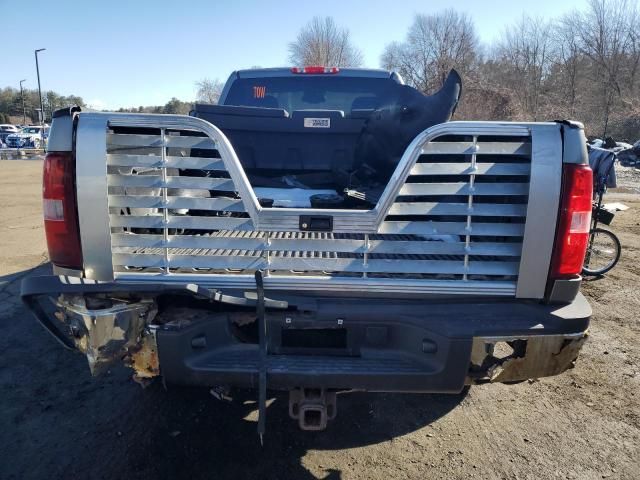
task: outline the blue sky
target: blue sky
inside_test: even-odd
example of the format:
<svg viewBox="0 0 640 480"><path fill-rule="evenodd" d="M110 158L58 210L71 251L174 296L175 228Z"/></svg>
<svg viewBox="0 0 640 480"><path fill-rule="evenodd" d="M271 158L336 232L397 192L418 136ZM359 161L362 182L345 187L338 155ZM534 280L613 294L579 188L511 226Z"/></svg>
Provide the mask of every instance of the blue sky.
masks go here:
<svg viewBox="0 0 640 480"><path fill-rule="evenodd" d="M522 2L515 0L458 0L454 2L418 0L325 0L312 2L297 0L263 2L253 1L189 1L53 0L46 1L0 0L0 16L4 41L0 66L0 86L19 86L19 79L26 78L26 88L37 88L33 49L48 48L39 55L42 89L77 95L96 108L165 104L173 95L185 101L195 98L195 81L206 77L224 80L235 69L255 66L287 66L287 45L313 15L331 15L341 25L350 29L354 44L364 52L365 67L379 67L379 56L388 42L403 39L415 13L432 13L453 5L473 17L481 41L489 43L495 40L506 24L514 22L525 12L533 16L556 17L573 8L583 8L586 0L541 0Z"/></svg>

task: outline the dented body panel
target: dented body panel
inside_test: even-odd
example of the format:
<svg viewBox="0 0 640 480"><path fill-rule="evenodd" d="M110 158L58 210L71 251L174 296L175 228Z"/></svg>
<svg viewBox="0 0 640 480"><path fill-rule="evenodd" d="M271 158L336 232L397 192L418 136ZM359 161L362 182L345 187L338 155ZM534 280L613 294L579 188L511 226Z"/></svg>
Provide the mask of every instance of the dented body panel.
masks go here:
<svg viewBox="0 0 640 480"><path fill-rule="evenodd" d="M93 303L109 303L108 307L102 305L92 308L87 307L87 300L81 295L69 296L61 295L56 303L59 308L57 318L68 327L69 332L79 350L87 356L90 369L93 376L102 373L114 362L128 358L132 360L134 369L144 377L158 375L157 358L153 358L155 350L155 339L147 328L153 321L157 312L157 306L152 299L129 303L121 300L98 300Z"/></svg>
<svg viewBox="0 0 640 480"><path fill-rule="evenodd" d="M427 300L346 299L272 295L266 315L269 387L275 389L307 388L327 390L356 389L373 391L458 392L466 385L490 382L511 382L559 374L572 366L585 339L592 310L583 296L579 293L573 303L562 305L545 305L538 302L469 299L452 302L444 297ZM92 372L97 374L114 361L122 360L133 369L134 378L143 384L162 374L166 383L192 385L257 387L260 362L254 297L223 296L189 285L174 289L153 288L146 284L95 283L90 294L78 294L87 285L63 283L65 277L38 277L26 282L23 292L28 297L45 295L51 291L67 290L57 303L61 313L58 334L73 339L78 349L87 354ZM113 303L104 308L105 298Z"/></svg>
<svg viewBox="0 0 640 480"><path fill-rule="evenodd" d="M505 383L519 382L525 380L557 375L573 367L580 351L588 336L586 331L574 334L512 337L474 337L471 358L471 375L467 380L467 384L474 384L490 382ZM502 357L495 356L495 347L500 344L508 345L513 349L509 354Z"/></svg>

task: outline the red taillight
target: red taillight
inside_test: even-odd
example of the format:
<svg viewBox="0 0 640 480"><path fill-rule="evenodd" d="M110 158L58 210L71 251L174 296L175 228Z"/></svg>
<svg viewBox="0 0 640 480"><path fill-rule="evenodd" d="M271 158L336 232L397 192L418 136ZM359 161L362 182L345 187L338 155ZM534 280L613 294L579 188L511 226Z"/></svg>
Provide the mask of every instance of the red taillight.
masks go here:
<svg viewBox="0 0 640 480"><path fill-rule="evenodd" d="M50 152L45 156L43 176L43 206L45 230L50 260L55 265L78 270L82 268L82 256L79 231L75 185L75 163L71 152Z"/></svg>
<svg viewBox="0 0 640 480"><path fill-rule="evenodd" d="M331 74L335 74L339 72L339 67L311 66L304 67L292 67L290 72L297 74L303 73L306 74L323 74L327 73Z"/></svg>
<svg viewBox="0 0 640 480"><path fill-rule="evenodd" d="M578 274L582 271L589 235L592 207L593 174L591 169L588 165L564 164L563 170L560 211L551 270L551 279L569 278Z"/></svg>

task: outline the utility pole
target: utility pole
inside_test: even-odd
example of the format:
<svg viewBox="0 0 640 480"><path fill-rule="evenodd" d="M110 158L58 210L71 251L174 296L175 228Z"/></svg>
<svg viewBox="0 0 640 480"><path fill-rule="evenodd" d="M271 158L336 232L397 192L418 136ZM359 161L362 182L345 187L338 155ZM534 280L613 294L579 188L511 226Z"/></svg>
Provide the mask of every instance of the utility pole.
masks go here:
<svg viewBox="0 0 640 480"><path fill-rule="evenodd" d="M40 132L40 144L42 148L44 145L44 128L45 112L43 106L43 102L41 90L39 71L38 58L38 53L47 49L41 48L43 49L37 49L34 51L36 63L37 76L38 82L38 86L40 105L40 113L41 111L40 123L41 127Z"/></svg>
<svg viewBox="0 0 640 480"><path fill-rule="evenodd" d="M44 127L44 119L45 112L43 106L43 102L41 90L40 78L39 73L38 57L38 53L47 49L44 48L34 50L35 57L37 74L38 86L40 105L40 110L41 114L40 121L41 126ZM43 127L42 133L45 131Z"/></svg>
<svg viewBox="0 0 640 480"><path fill-rule="evenodd" d="M23 88L22 84L27 80L25 79L24 79L20 81L20 88L22 104L23 114L23 126L26 125L26 112L24 98Z"/></svg>

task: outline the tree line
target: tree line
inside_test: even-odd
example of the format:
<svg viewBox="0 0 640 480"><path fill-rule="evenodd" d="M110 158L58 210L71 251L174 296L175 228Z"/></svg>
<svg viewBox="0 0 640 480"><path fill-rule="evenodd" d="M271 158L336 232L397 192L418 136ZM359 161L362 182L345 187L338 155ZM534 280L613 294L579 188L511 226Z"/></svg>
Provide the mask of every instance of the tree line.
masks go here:
<svg viewBox="0 0 640 480"><path fill-rule="evenodd" d="M141 113L172 114L188 114L194 107L194 102L185 102L174 97L163 106L140 106L136 108L121 108L116 111L120 112ZM205 78L195 83L196 89L196 102L216 104L217 103L224 85L217 79Z"/></svg>
<svg viewBox="0 0 640 480"><path fill-rule="evenodd" d="M19 89L10 87L0 88L0 123L10 123L10 117L17 117L22 124L23 120L23 113L26 118L26 124L35 124L39 122L39 118L40 102L38 94L38 90L27 89L23 89L24 99L24 112L23 109L23 100ZM45 121L50 121L52 112L58 109L71 105L86 106L81 96L70 95L65 96L53 91L45 91L43 94L43 107L45 114Z"/></svg>
<svg viewBox="0 0 640 480"><path fill-rule="evenodd" d="M0 89L0 123L12 123L11 118L23 124L23 110L22 97L19 89L8 87ZM193 107L193 102L182 101L173 96L166 104L158 106L143 106L124 108L118 108L119 112L170 114L188 114ZM45 114L44 122L50 122L54 111L67 106L77 105L81 107L87 107L81 96L74 95L64 96L52 91L45 91L43 95L43 106ZM219 80L204 79L196 82L197 101L208 103L216 103L220 95L223 85ZM24 89L24 112L27 124L39 124L39 117L40 103L37 90Z"/></svg>
<svg viewBox="0 0 640 480"><path fill-rule="evenodd" d="M467 120L501 120L534 121L560 119L575 119L584 123L588 134L634 140L640 137L640 19L636 0L588 0L584 9L572 11L559 18L549 19L524 15L515 23L504 28L493 45L484 45L479 41L473 19L466 13L451 9L428 15L416 14L404 39L388 43L381 56L380 67L397 71L407 83L428 94L440 88L449 70L454 67L463 76L463 95L455 118ZM314 18L289 46L290 60L294 65L327 65L359 67L362 63L362 54L350 39L348 30L338 27L332 18Z"/></svg>

